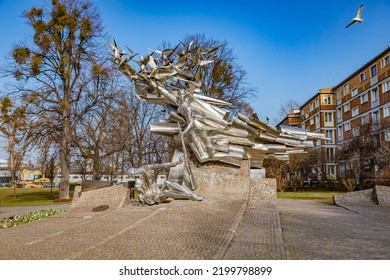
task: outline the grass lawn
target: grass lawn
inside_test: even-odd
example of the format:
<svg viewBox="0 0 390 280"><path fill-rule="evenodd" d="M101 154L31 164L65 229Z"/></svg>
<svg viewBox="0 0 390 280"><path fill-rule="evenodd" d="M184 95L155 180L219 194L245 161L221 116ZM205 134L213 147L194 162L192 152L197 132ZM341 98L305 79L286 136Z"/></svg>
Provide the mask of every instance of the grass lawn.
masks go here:
<svg viewBox="0 0 390 280"><path fill-rule="evenodd" d="M313 200L318 201L322 203L329 204L334 204L333 200L333 196L337 194L345 193L347 191L336 191L314 190L299 190L301 191L294 192L290 191L282 192L278 192L277 194L277 198L294 199L309 200Z"/></svg>
<svg viewBox="0 0 390 280"><path fill-rule="evenodd" d="M1 207L27 206L56 204L61 203L56 201L59 197L59 192L58 188L53 188L53 195L51 196L51 188L39 188L41 189L33 188L15 188L16 198L14 198L14 188L6 188L2 187L4 188L0 188L0 193ZM74 196L73 195L73 190L70 191L70 197ZM70 202L64 202L69 204Z"/></svg>

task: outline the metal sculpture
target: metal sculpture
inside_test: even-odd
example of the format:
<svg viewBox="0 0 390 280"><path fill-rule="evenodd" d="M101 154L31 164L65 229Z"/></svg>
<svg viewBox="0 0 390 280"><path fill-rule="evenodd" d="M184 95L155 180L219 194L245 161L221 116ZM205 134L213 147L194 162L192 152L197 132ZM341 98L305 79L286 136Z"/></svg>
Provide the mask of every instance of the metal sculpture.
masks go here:
<svg viewBox="0 0 390 280"><path fill-rule="evenodd" d="M153 133L173 138L175 143L175 151L172 161L176 163L169 167L168 185L158 189L148 180L139 180L138 187L144 197L149 197L142 202L149 204L161 202L161 197L174 197L173 192L180 193L194 200L200 200L204 197L192 193L197 189L197 184L191 168L188 156L188 149L192 152L200 163L215 161L223 162L236 166L240 166L243 159L249 159L251 168L262 168L264 159L272 157L281 160L288 160L290 154L299 153L304 153L307 147L313 147L313 140L326 139L323 134L311 133L302 129L286 126L281 126L279 131L260 121L256 113L249 117L239 114L235 115L227 109L231 104L222 100L209 97L201 94L201 68L212 62L218 47L203 49L199 46L193 46L192 42L187 45L183 45L183 49L179 51L179 45L172 49L159 50L152 51L145 57L140 56L136 61L137 55L129 48L130 56L124 57L125 51L120 51L114 39L114 44L110 45L114 53L113 58L121 72L134 82L135 89L139 98L149 102L162 105L166 108L165 118L151 124L150 128ZM138 65L137 70L132 65ZM142 167L139 172L144 172Z"/></svg>
<svg viewBox="0 0 390 280"><path fill-rule="evenodd" d="M180 158L178 162L167 163L148 165L141 166L140 168L134 170L131 175L135 178L135 188L138 190L139 194L138 198L141 203L150 205L163 202L169 197L180 199L187 199L199 201L203 199L203 196L195 193L186 187L184 187L176 182L169 180L169 179L162 183L163 184L158 184L156 178L156 172L174 167L183 162L183 158Z"/></svg>

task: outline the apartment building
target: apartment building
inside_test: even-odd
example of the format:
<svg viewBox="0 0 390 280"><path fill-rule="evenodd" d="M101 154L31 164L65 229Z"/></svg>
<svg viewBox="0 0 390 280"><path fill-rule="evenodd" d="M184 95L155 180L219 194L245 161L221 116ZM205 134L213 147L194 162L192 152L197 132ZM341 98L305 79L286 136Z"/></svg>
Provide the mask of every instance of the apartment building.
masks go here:
<svg viewBox="0 0 390 280"><path fill-rule="evenodd" d="M359 143L364 146L364 140L369 138L374 143L372 152L388 143L390 146L390 46L376 56L334 87L321 89L300 107L300 127L311 132L323 133L329 140L316 141L314 148L310 152L310 156L314 157L315 166L313 166L313 173L309 176L315 180L329 180L351 178L347 171L353 169L352 163L344 160L341 155L348 144L350 150L359 150L354 145L359 138ZM363 171L364 179L369 179L390 182L390 168L379 169L375 166L369 170ZM296 126L297 112L292 111L279 125L283 124ZM365 156L358 159L358 161L370 161L373 156L369 150Z"/></svg>
<svg viewBox="0 0 390 280"><path fill-rule="evenodd" d="M336 106L333 88L325 88L319 90L316 94L306 101L300 108L301 122L300 126L307 131L325 134L324 135L331 140L320 140L316 141L314 149L310 152L315 154L317 164L313 169L312 179L319 180L332 180L337 178L337 171L335 159L336 147L337 147L336 140L336 122L335 118Z"/></svg>
<svg viewBox="0 0 390 280"><path fill-rule="evenodd" d="M337 144L341 148L355 139L369 136L375 137L378 147L384 142L390 142L390 46L384 50L333 88L336 98L336 114ZM390 178L390 170L379 170L375 169L366 175L377 179ZM340 162L339 169L341 178L345 177L348 167L342 162Z"/></svg>

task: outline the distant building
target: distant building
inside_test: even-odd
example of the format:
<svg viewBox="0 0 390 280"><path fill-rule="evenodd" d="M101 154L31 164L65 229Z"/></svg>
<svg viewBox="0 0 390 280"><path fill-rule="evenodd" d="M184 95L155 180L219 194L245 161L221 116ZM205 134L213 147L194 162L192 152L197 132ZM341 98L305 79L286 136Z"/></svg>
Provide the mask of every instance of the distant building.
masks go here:
<svg viewBox="0 0 390 280"><path fill-rule="evenodd" d="M0 159L0 168L7 168L8 166L8 161L3 159Z"/></svg>
<svg viewBox="0 0 390 280"><path fill-rule="evenodd" d="M294 109L280 122L275 126L278 127L281 125L286 125L294 127L300 127L300 110L298 109Z"/></svg>
<svg viewBox="0 0 390 280"><path fill-rule="evenodd" d="M337 178L337 171L335 159L336 147L337 147L335 139L336 132L335 131L335 100L333 90L332 88L325 88L319 90L316 94L306 101L300 108L300 127L307 131L325 134L324 135L331 140L319 140L315 142L315 146L312 152L316 152L317 162L317 166L315 166L313 174L315 178L311 179L324 180L333 180Z"/></svg>
<svg viewBox="0 0 390 280"><path fill-rule="evenodd" d="M10 181L11 175L8 169L6 168L8 167L7 160L0 159L0 187L5 186Z"/></svg>

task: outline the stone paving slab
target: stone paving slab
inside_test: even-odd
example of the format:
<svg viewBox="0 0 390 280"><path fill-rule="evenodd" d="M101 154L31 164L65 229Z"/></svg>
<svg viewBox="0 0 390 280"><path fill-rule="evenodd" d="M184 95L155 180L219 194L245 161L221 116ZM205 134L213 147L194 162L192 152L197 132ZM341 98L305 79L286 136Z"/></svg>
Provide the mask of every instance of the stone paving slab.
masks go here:
<svg viewBox="0 0 390 280"><path fill-rule="evenodd" d="M358 259L362 260L366 259L375 260L379 259L386 260L390 259L390 223L383 219L375 218L380 212L382 216L390 216L390 209L386 208L377 208L369 204L364 207L366 214L371 213L370 218L359 213L351 211L347 209L333 205L327 205L312 201L278 199L278 208L280 215L283 238L287 258L299 260L304 259L330 259L334 260L343 259Z"/></svg>

